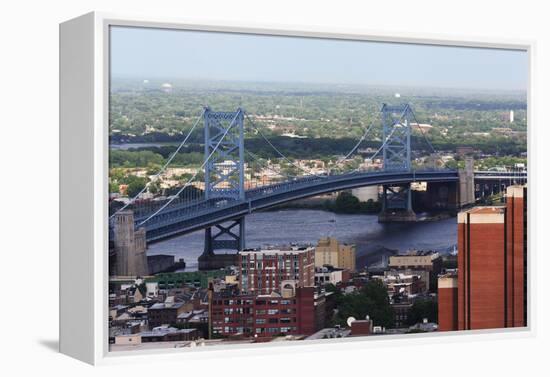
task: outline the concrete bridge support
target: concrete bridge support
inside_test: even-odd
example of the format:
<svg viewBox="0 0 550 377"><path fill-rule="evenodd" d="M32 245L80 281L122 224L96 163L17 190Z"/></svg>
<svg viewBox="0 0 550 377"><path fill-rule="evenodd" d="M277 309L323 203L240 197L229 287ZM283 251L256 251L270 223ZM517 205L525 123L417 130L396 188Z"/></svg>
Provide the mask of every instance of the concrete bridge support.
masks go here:
<svg viewBox="0 0 550 377"><path fill-rule="evenodd" d="M456 210L458 207L458 197L457 182L429 182L425 193L417 193L417 198L421 199L420 206L423 210L431 211L444 210Z"/></svg>
<svg viewBox="0 0 550 377"><path fill-rule="evenodd" d="M404 185L390 186L387 185L383 186L382 203L382 210L378 218L378 222L412 222L416 221L416 215L413 210L412 205L412 194L410 184L402 184Z"/></svg>
<svg viewBox="0 0 550 377"><path fill-rule="evenodd" d="M144 228L135 229L134 222L134 213L130 210L125 210L118 213L114 216L114 248L116 261L114 274L121 276L145 276L148 272L146 249L146 232Z"/></svg>
<svg viewBox="0 0 550 377"><path fill-rule="evenodd" d="M199 257L199 270L207 270L224 268L235 264L236 257L235 253L223 254L216 254L215 250L227 250L240 251L245 248L245 218L243 217L236 220L205 229L204 253Z"/></svg>

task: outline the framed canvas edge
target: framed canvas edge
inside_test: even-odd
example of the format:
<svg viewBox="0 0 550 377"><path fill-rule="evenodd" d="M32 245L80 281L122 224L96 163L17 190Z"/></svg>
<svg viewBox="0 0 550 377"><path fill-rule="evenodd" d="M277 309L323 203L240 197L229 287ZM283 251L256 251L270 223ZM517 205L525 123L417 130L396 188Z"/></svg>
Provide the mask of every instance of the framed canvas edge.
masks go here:
<svg viewBox="0 0 550 377"><path fill-rule="evenodd" d="M107 220L108 145L109 73L109 27L114 26L141 27L237 33L371 41L516 50L527 50L529 63L527 96L528 106L528 156L529 166L528 177L530 198L536 197L536 183L533 172L537 170L534 155L534 116L535 102L533 98L536 44L534 40L463 36L368 30L305 25L257 24L250 22L233 22L175 18L165 18L98 12L93 12L95 29L94 52L94 203L94 296L94 364L111 364L169 359L208 359L214 357L222 358L249 355L279 354L327 350L343 350L360 345L362 348L455 342L467 342L485 339L489 340L536 336L536 303L533 299L536 295L534 262L536 257L533 245L533 221L536 209L531 198L528 202L528 327L516 328L438 333L398 335L387 335L383 337L362 337L276 344L233 345L188 349L177 349L141 350L122 352L109 352L107 315L108 311L108 228Z"/></svg>

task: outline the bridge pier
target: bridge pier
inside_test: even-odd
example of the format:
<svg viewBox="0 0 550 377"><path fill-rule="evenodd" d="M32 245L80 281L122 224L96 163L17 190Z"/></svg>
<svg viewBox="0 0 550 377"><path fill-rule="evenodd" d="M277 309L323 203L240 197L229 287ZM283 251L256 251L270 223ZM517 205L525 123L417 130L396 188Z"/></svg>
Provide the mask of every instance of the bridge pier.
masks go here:
<svg viewBox="0 0 550 377"><path fill-rule="evenodd" d="M231 250L240 251L245 248L245 217L227 223L219 224L205 229L204 250L202 255L198 258L199 264L199 270L207 270L224 268L235 264L236 258L236 253L216 254L215 250ZM238 227L238 231L234 229Z"/></svg>
<svg viewBox="0 0 550 377"><path fill-rule="evenodd" d="M114 216L113 238L114 248L114 255L116 259L114 266L114 271L110 271L112 275L125 276L143 276L147 275L148 271L146 248L146 232L144 228L135 229L134 218L134 214L132 210L125 210L118 213Z"/></svg>
<svg viewBox="0 0 550 377"><path fill-rule="evenodd" d="M394 186L384 185L383 187L382 202L382 210L378 217L378 221L382 223L389 222L412 222L416 221L416 215L412 207L412 194L410 184L405 184Z"/></svg>

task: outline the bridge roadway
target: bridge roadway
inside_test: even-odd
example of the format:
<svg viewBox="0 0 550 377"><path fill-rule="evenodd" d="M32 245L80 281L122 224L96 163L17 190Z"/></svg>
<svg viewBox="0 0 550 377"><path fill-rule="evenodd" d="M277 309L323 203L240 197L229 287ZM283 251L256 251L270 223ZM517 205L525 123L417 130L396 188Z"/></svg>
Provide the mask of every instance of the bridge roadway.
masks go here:
<svg viewBox="0 0 550 377"><path fill-rule="evenodd" d="M202 229L249 214L253 212L275 206L290 201L328 193L343 190L374 185L395 185L416 182L458 182L458 170L426 170L424 171L398 172L381 172L353 173L318 177L314 176L301 178L285 182L248 190L245 194L245 200L238 200L218 198L171 206L145 223L146 237L149 244ZM520 178L526 179L527 173L493 172L474 172L474 179L478 181L511 180ZM136 228L147 218L146 215L138 215L135 220Z"/></svg>
<svg viewBox="0 0 550 377"><path fill-rule="evenodd" d="M295 180L247 190L245 196L245 200L237 200L218 198L171 206L145 223L146 237L149 244L173 237L189 233L244 216L253 212L275 206L290 201L328 193L343 190L374 185L395 185L416 182L457 182L459 178L456 170L428 170L424 171L398 172L383 172L353 173L330 176L315 177L315 176L300 178ZM521 178L526 179L527 173L493 172L474 172L474 180L479 181L510 180ZM139 227L141 222L147 218L144 214L135 218L136 227Z"/></svg>
<svg viewBox="0 0 550 377"><path fill-rule="evenodd" d="M169 207L145 223L147 243L152 243L212 226L230 220L235 219L255 211L275 206L290 201L337 191L373 185L387 185L408 183L417 181L438 182L453 182L458 180L458 172L450 170L437 171L397 172L382 172L354 173L319 177L311 176L249 190L245 194L245 200L233 200L221 198L199 201L195 203L181 204ZM146 218L145 214L135 218L136 228Z"/></svg>

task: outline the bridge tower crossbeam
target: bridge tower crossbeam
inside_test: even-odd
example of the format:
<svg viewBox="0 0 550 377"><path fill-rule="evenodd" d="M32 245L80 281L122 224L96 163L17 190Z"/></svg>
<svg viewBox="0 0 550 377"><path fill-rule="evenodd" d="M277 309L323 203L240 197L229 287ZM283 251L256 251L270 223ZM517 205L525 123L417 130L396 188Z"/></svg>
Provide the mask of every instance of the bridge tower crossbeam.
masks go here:
<svg viewBox="0 0 550 377"><path fill-rule="evenodd" d="M383 132L383 144L382 146L384 170L390 172L410 172L412 167L411 160L411 121L414 115L411 108L408 104L393 106L383 104L381 109ZM383 222L390 221L412 221L416 220L416 216L413 211L412 206L412 195L409 183L400 185L384 185L382 197L382 211L379 217L379 221Z"/></svg>
<svg viewBox="0 0 550 377"><path fill-rule="evenodd" d="M383 158L385 171L394 171L403 172L410 171L411 167L411 120L413 116L411 107L407 104L398 106L390 106L384 103L381 110L382 115L383 135Z"/></svg>
<svg viewBox="0 0 550 377"><path fill-rule="evenodd" d="M205 190L204 195L206 200L229 201L244 201L245 197L244 118L245 112L239 108L233 112L216 112L207 107L203 113L204 125L204 151L206 163L204 169ZM241 250L245 248L244 217L211 227L205 228L205 236L204 251L199 260L199 268L209 269L223 267L227 264L233 264L233 260L226 255L216 255L214 250Z"/></svg>
<svg viewBox="0 0 550 377"><path fill-rule="evenodd" d="M244 173L244 111L240 108L233 112L215 112L206 107L203 115L204 123L204 148L205 160L209 159L205 165L205 199L211 199L218 198L240 200L244 200L245 196Z"/></svg>

